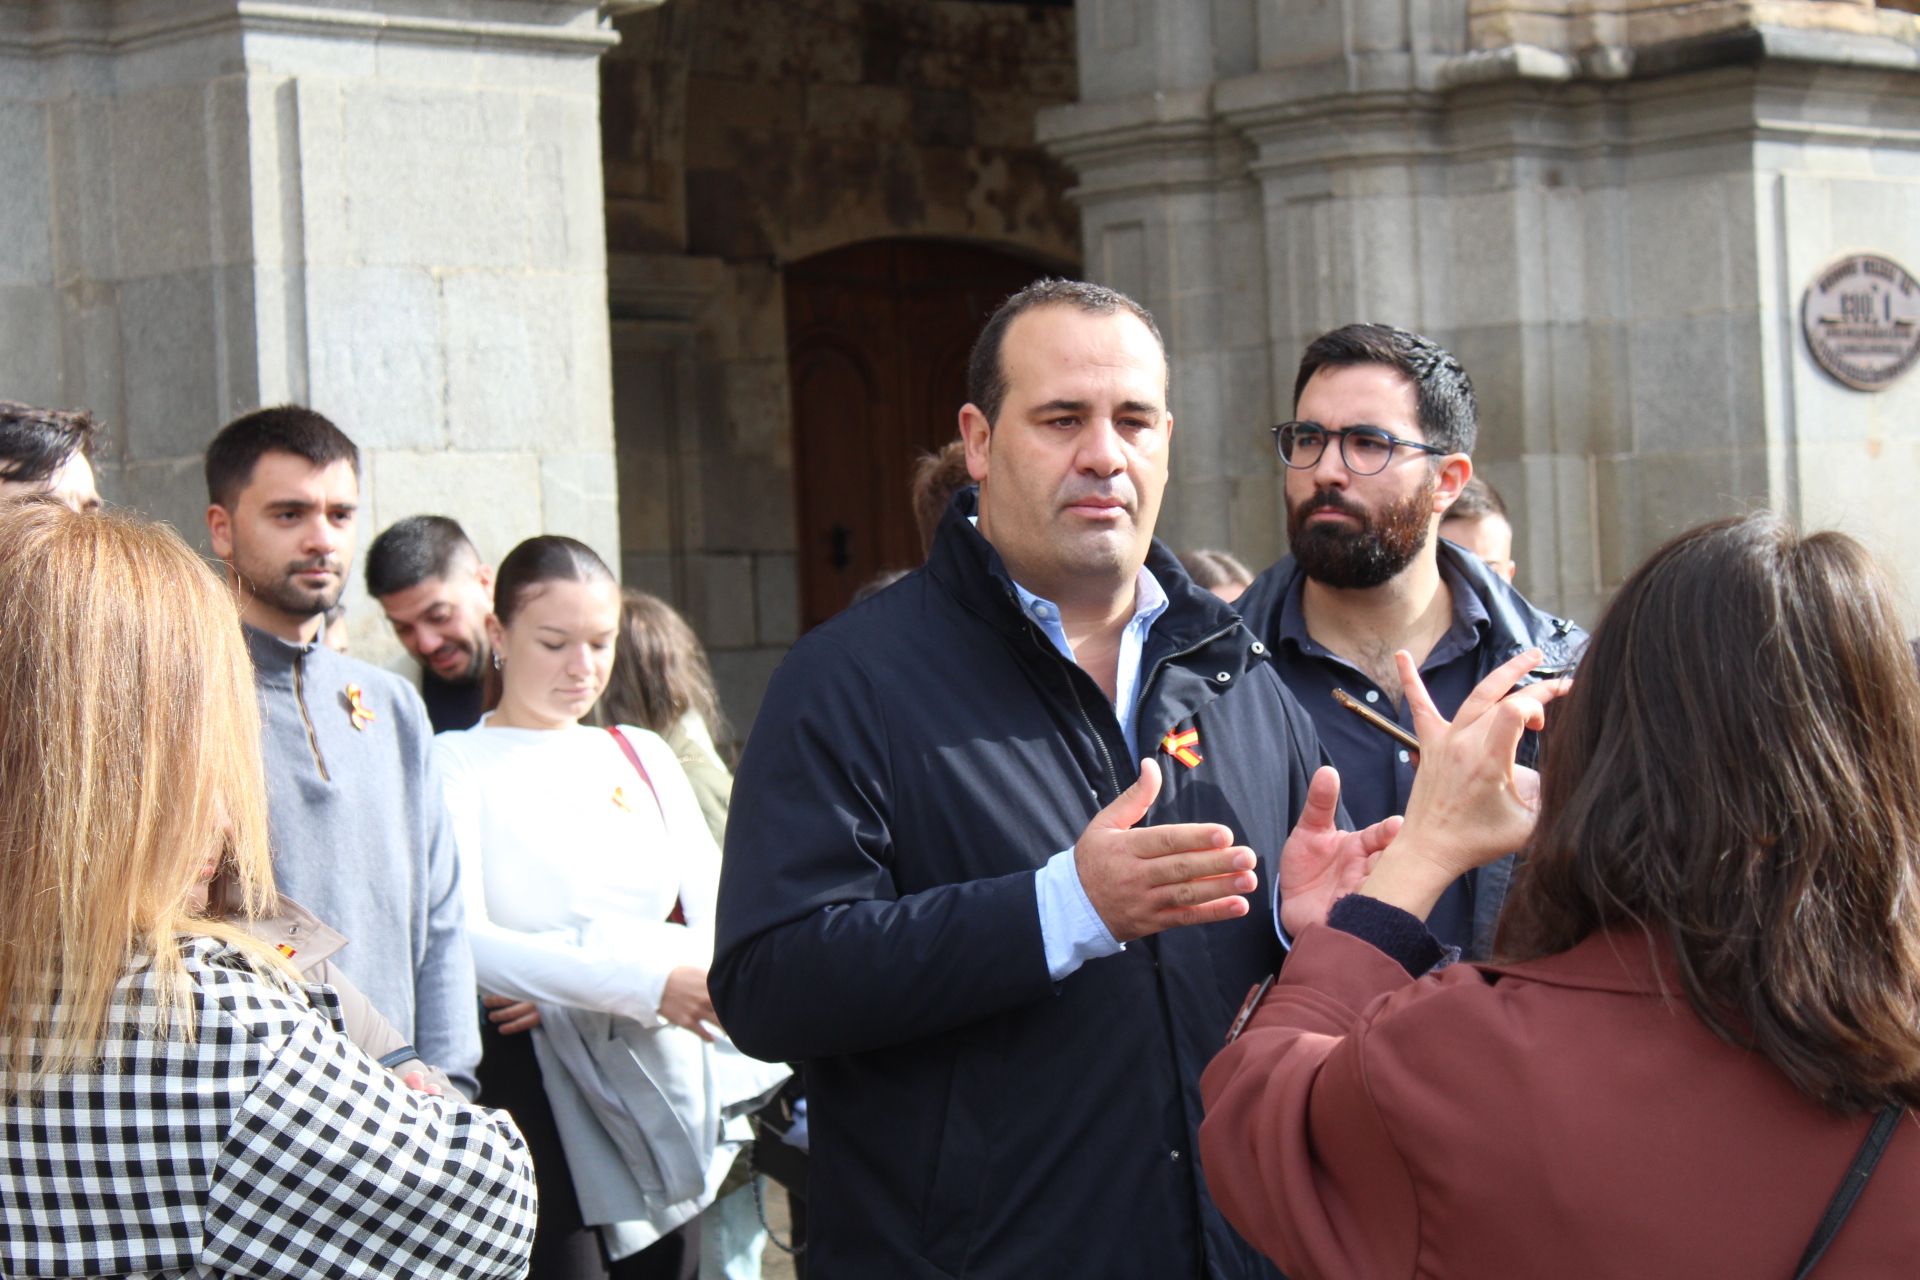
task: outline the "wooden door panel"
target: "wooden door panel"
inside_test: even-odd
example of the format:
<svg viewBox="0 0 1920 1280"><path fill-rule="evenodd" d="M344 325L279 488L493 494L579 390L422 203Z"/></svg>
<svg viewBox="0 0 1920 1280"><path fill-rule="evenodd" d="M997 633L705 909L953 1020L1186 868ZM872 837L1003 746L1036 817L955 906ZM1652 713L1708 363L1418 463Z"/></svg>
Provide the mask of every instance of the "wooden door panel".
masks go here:
<svg viewBox="0 0 1920 1280"><path fill-rule="evenodd" d="M980 246L933 241L893 240L862 243L793 264L786 269L785 285L791 370L803 625L810 628L844 607L856 589L884 569L912 568L921 558L908 490L913 460L953 439L965 393L965 362L982 322L1005 297L1047 272L1031 262Z"/></svg>

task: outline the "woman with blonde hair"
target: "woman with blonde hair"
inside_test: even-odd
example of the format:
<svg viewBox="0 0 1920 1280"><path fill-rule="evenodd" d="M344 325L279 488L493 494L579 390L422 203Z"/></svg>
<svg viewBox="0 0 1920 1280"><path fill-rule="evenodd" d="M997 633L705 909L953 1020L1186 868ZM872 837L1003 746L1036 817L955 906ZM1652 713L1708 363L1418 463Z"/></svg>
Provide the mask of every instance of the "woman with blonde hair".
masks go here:
<svg viewBox="0 0 1920 1280"><path fill-rule="evenodd" d="M533 1213L531 1174L518 1133L506 1117L408 1089L345 1039L328 989L302 987L278 955L236 925L202 918L195 903L204 880L225 863L240 912L257 916L273 907L256 698L232 596L171 530L118 515L76 514L44 501L0 511L0 881L0 1063L0 1272L10 1277L139 1274L162 1276L420 1274L517 1275L525 1266Z"/></svg>
<svg viewBox="0 0 1920 1280"><path fill-rule="evenodd" d="M1398 656L1423 755L1402 830L1353 892L1314 923L1280 907L1296 943L1278 980L1203 1078L1202 1164L1222 1214L1294 1277L1530 1276L1910 1276L1920 1253L1920 1143L1909 1108L1920 1103L1920 683L1888 582L1856 541L1832 531L1802 536L1769 514L1708 524L1669 542L1619 588L1546 735L1538 780L1513 764L1522 730L1540 727L1558 682L1506 691L1539 657L1524 653L1489 677L1449 723L1439 716L1405 652ZM1524 846L1525 857L1497 933L1495 964L1448 964L1421 919L1461 872Z"/></svg>

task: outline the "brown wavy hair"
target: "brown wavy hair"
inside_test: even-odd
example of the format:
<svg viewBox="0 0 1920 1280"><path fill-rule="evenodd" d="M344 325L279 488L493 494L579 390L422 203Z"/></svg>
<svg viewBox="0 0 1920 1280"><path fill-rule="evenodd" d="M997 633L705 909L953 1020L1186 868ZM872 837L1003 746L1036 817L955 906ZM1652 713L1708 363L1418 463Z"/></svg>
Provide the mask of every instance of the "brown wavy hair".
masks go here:
<svg viewBox="0 0 1920 1280"><path fill-rule="evenodd" d="M200 919L191 900L206 866L224 860L240 910L257 914L272 901L265 791L254 684L233 596L171 529L116 513L74 513L50 501L28 501L0 510L0 766L0 989L0 1098L26 1092L48 1077L84 1067L96 1058L119 981L137 966L152 966L170 996L152 1011L156 1034L191 1033L190 991L177 939L194 933L225 937L270 967L271 952L221 922Z"/></svg>
<svg viewBox="0 0 1920 1280"><path fill-rule="evenodd" d="M1920 680L1887 580L1859 543L1835 531L1802 536L1774 516L1764 514L1707 524L1667 543L1627 580L1595 632L1566 705L1552 715L1544 748L1541 820L1503 917L1496 950L1505 961L1558 953L1599 929L1634 927L1671 947L1686 1000L1719 1038L1767 1056L1801 1092L1842 1113L1874 1109L1896 1099L1920 1105Z"/></svg>
<svg viewBox="0 0 1920 1280"><path fill-rule="evenodd" d="M597 716L602 724L632 724L665 735L691 710L701 718L717 743L725 740L727 730L705 650L687 621L664 600L630 586L622 591L621 623L616 642L616 657L609 683L600 701Z"/></svg>

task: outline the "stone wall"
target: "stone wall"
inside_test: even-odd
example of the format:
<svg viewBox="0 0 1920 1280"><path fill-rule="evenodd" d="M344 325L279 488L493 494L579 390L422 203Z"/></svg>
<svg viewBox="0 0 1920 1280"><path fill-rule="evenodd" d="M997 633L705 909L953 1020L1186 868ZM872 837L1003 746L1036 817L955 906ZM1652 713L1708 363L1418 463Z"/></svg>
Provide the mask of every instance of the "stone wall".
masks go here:
<svg viewBox="0 0 1920 1280"><path fill-rule="evenodd" d="M603 122L624 577L679 604L710 649L724 701L740 733L749 725L768 676L798 632L796 527L782 265L842 245L891 236L947 237L998 245L1062 265L1078 257L1078 221L1064 194L1070 175L1033 140L1035 112L1074 96L1073 14L1065 8L936 0L675 0L659 9L619 19L620 45L603 64Z"/></svg>
<svg viewBox="0 0 1920 1280"><path fill-rule="evenodd" d="M1278 465L1257 428L1288 413L1297 354L1316 333L1357 319L1392 321L1427 332L1460 353L1479 389L1484 421L1476 462L1517 508L1521 583L1535 598L1591 622L1611 589L1662 538L1703 518L1762 505L1859 533L1898 570L1920 563L1920 543L1893 493L1920 459L1920 376L1873 396L1844 389L1815 367L1798 332L1799 293L1837 255L1872 250L1920 268L1920 22L1857 4L1741 5L1740 10L1793 10L1798 26L1753 25L1677 39L1594 58L1516 42L1489 48L1499 18L1637 18L1709 5L1432 3L1213 4L1216 28L1256 31L1259 67L1238 71L1140 23L1119 27L1165 47L1121 55L1089 45L1132 0L1081 0L1082 102L1043 116L1042 135L1077 170L1089 268L1172 318L1176 412L1182 424L1165 533L1179 544L1223 541L1252 562L1269 562L1282 548ZM1217 401L1190 396L1211 361L1227 370Z"/></svg>
<svg viewBox="0 0 1920 1280"><path fill-rule="evenodd" d="M491 557L536 531L568 532L618 556L597 100L599 58L613 40L590 3L549 0L388 0L376 6L47 0L0 9L0 161L10 178L0 198L0 385L21 400L94 409L112 431L100 469L107 496L171 521L204 546L199 452L225 419L264 402L304 401L332 417L364 448L362 542L396 518L428 510L457 516ZM352 633L356 651L378 659L398 651L355 575Z"/></svg>

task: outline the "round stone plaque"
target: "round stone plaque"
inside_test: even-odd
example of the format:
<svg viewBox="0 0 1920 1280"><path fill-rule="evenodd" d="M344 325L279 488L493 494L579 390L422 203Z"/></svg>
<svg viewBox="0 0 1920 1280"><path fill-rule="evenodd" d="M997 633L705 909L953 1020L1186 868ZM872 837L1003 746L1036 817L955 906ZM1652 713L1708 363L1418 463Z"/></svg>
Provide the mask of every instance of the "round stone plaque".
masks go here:
<svg viewBox="0 0 1920 1280"><path fill-rule="evenodd" d="M1828 373L1847 386L1866 391L1881 391L1908 371L1920 357L1920 281L1893 261L1877 255L1859 254L1840 259L1825 269L1807 290L1803 300L1803 327L1812 356Z"/></svg>

